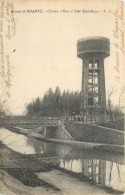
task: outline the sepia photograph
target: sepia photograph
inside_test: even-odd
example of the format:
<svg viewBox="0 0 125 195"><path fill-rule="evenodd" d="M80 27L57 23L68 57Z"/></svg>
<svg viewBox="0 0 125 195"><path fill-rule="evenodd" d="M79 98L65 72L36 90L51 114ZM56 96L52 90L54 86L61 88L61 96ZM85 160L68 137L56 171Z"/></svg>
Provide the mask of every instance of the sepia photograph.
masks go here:
<svg viewBox="0 0 125 195"><path fill-rule="evenodd" d="M0 0L0 195L7 195L104 195L123 195L125 191L125 128L124 124L125 104L125 80L124 76L125 70L124 62L125 58L125 8L124 1L120 0L50 0Z"/></svg>

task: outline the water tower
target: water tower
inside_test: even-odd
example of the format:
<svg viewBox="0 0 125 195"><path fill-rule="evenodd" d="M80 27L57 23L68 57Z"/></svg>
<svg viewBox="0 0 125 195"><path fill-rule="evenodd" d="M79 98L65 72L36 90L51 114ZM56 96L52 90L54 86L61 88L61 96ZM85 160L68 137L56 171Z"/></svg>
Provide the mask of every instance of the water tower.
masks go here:
<svg viewBox="0 0 125 195"><path fill-rule="evenodd" d="M81 100L81 113L84 117L85 118L91 118L91 122L95 117L95 120L99 120L98 119L97 115L102 117L102 121L104 118L106 107L106 101L105 82L104 63L104 59L110 55L110 43L108 38L102 37L86 37L88 38L84 38L77 41L77 57L81 58L83 62L82 71L82 79Z"/></svg>

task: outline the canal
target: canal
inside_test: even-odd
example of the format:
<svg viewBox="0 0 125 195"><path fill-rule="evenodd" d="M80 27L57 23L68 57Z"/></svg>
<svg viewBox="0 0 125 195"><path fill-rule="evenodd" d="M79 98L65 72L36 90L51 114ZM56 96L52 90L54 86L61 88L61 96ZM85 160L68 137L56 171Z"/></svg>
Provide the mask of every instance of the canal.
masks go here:
<svg viewBox="0 0 125 195"><path fill-rule="evenodd" d="M13 150L22 154L30 154L28 155L37 154L41 154L40 159L38 160L48 163L53 163L57 164L60 168L61 171L65 171L70 174L76 173L76 175L80 176L81 180L83 179L81 178L86 178L89 183L93 182L99 186L104 187L109 187L115 190L124 191L125 191L125 167L124 156L121 154L110 154L110 153L91 150L84 150L79 148L75 148L68 146L37 141L35 139L26 137L26 136L15 133L10 131L6 129L1 129L1 134L0 138L1 140L5 145ZM38 176L40 179L41 175L39 172Z"/></svg>

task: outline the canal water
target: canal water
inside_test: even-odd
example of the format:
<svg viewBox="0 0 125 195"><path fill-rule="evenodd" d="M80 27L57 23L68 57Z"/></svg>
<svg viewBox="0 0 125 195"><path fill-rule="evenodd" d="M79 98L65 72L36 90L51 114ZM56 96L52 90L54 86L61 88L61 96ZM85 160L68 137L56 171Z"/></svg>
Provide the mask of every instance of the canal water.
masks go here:
<svg viewBox="0 0 125 195"><path fill-rule="evenodd" d="M117 155L115 154L111 154L103 152L89 151L78 148L75 148L68 146L56 144L53 144L45 142L37 141L34 139L18 134L17 134L6 129L0 129L0 134L1 134L0 138L3 143L10 148L20 153L27 154L36 154L40 153L41 155L41 161L51 162L55 162L56 163L62 168L65 170L72 172L81 174L81 177L85 177L89 179L91 181L93 181L101 186L111 187L112 188L116 190L125 191L125 167L124 156L121 154ZM42 156L43 153L43 158Z"/></svg>

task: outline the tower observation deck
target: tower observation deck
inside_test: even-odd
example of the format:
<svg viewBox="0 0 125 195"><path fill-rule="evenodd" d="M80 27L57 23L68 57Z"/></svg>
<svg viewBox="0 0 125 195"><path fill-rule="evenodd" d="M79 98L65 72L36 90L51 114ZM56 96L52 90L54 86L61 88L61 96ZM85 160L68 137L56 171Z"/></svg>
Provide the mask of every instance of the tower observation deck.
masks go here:
<svg viewBox="0 0 125 195"><path fill-rule="evenodd" d="M90 116L92 121L95 117L98 118L97 115L100 116L100 114L103 121L105 117L106 105L106 101L105 82L104 63L104 59L110 55L110 43L108 38L102 37L86 37L88 38L84 38L77 41L77 57L81 58L83 63L82 68L82 78L81 99L81 114L86 118Z"/></svg>

